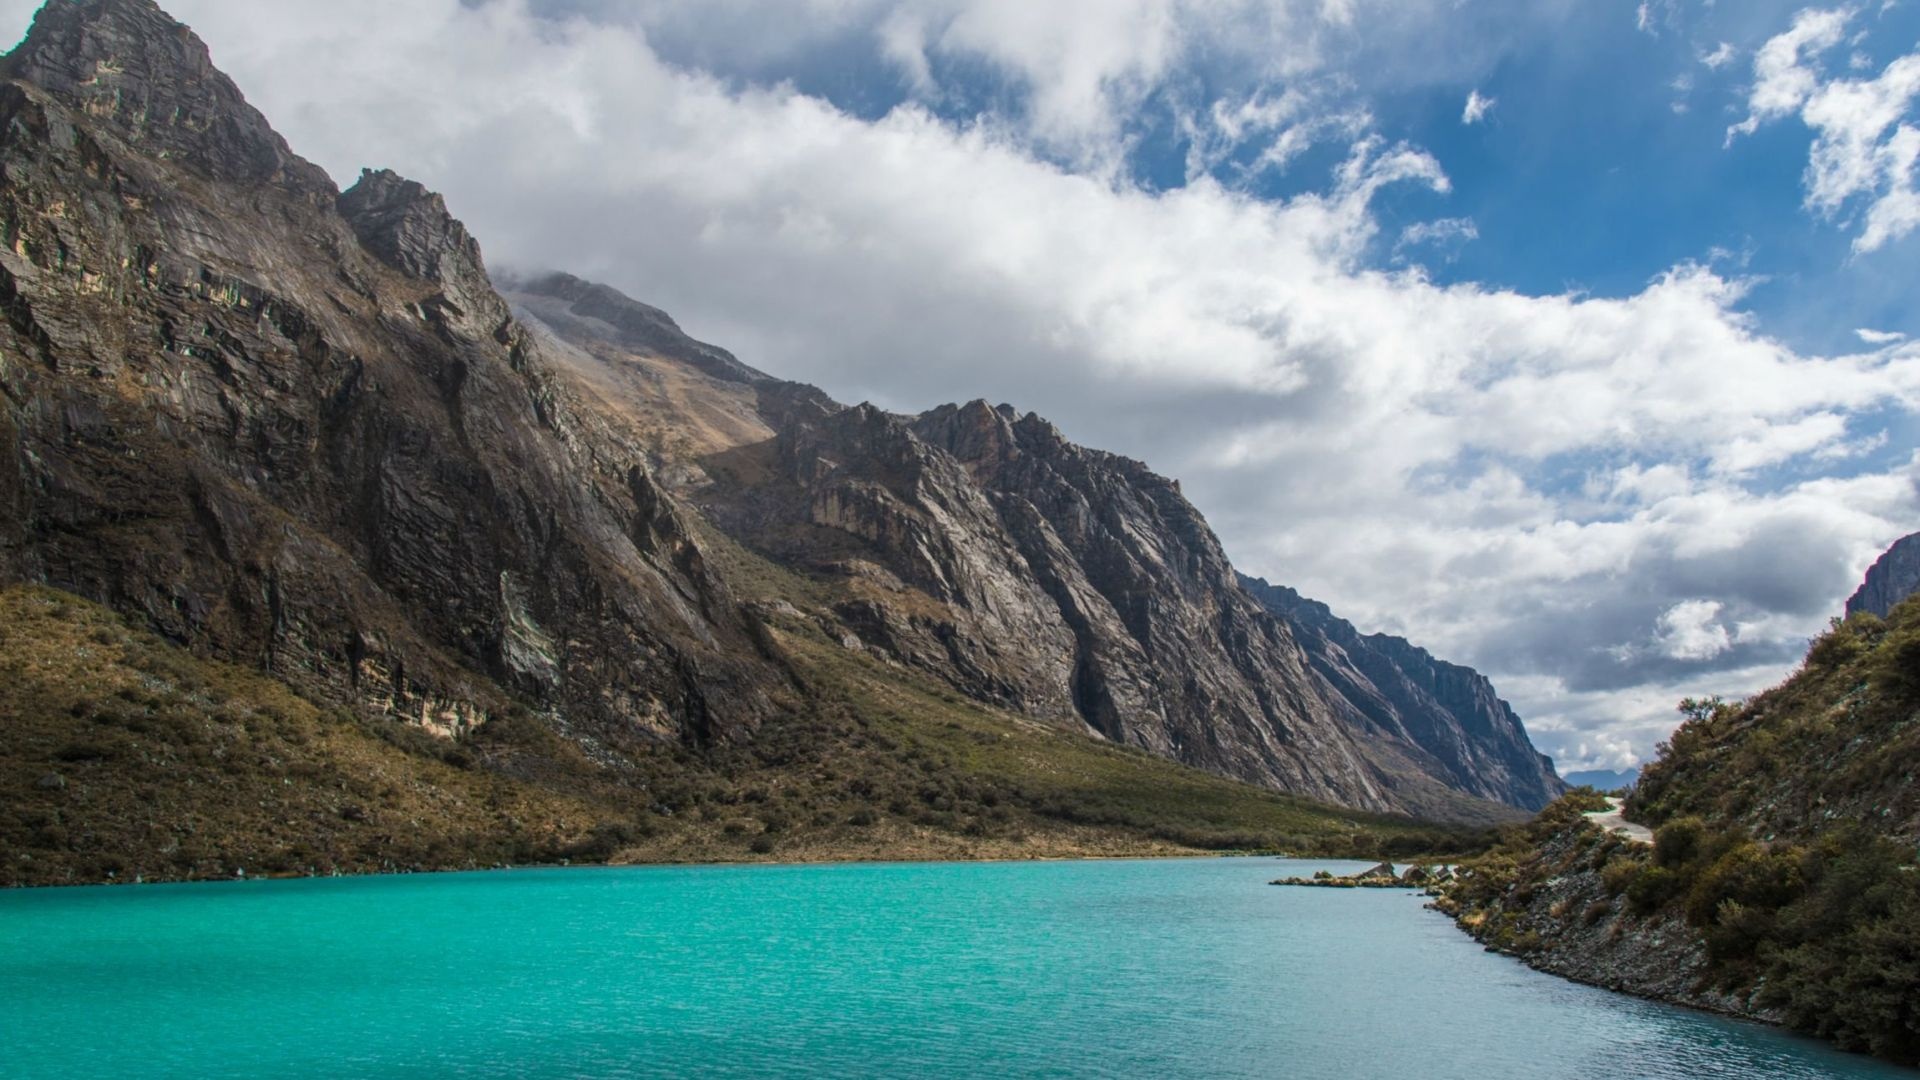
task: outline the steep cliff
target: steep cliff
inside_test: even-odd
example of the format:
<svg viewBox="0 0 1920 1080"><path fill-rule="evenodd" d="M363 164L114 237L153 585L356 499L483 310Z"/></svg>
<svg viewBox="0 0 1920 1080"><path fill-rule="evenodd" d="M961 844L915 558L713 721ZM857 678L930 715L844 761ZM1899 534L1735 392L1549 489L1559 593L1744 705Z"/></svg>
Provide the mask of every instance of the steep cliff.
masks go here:
<svg viewBox="0 0 1920 1080"><path fill-rule="evenodd" d="M1903 600L1920 590L1920 532L1905 537L1895 543L1870 568L1862 585L1847 601L1844 612L1850 616L1859 612L1867 612L1884 618Z"/></svg>
<svg viewBox="0 0 1920 1080"><path fill-rule="evenodd" d="M588 725L703 737L749 730L773 708L767 694L783 682L635 446L587 412L490 286L478 246L433 194L388 173L370 173L345 195L284 145L183 28L144 0L56 0L0 70L0 215L7 241L0 253L0 387L8 445L0 572L59 584L140 615L176 641L257 665L322 695L408 716L447 734L468 729L500 708L503 686Z"/></svg>
<svg viewBox="0 0 1920 1080"><path fill-rule="evenodd" d="M1294 629L1315 668L1377 731L1417 747L1431 757L1433 771L1457 789L1530 809L1539 809L1566 790L1549 759L1535 751L1520 720L1485 676L1471 669L1441 661L1402 638L1381 634L1363 635L1321 603L1303 598L1295 590L1256 579L1241 579L1250 593Z"/></svg>
<svg viewBox="0 0 1920 1080"><path fill-rule="evenodd" d="M844 409L810 389L777 384L757 388L774 438L710 456L700 463L713 482L692 496L717 525L767 557L832 585L831 617L877 657L937 676L970 697L1256 783L1352 806L1487 821L1497 816L1440 777L1429 756L1394 733L1367 730L1351 706L1314 673L1290 631L1245 594L1206 523L1172 483L1133 461L1075 446L1041 418L978 402L905 418L867 405Z"/></svg>

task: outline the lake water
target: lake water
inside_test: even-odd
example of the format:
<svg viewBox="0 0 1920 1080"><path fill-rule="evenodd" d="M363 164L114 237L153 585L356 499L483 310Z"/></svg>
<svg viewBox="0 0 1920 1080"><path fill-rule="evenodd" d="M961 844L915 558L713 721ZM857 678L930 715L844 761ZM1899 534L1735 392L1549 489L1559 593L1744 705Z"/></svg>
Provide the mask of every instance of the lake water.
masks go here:
<svg viewBox="0 0 1920 1080"><path fill-rule="evenodd" d="M1407 892L1270 888L1271 877L1360 864L1220 860L564 870L236 884L47 890L0 894L0 1074L11 1078L84 1076L647 1077L948 1077L1333 1078L1417 1076L1424 1080L1871 1077L1917 1076L1775 1032L1568 984L1485 952Z"/></svg>

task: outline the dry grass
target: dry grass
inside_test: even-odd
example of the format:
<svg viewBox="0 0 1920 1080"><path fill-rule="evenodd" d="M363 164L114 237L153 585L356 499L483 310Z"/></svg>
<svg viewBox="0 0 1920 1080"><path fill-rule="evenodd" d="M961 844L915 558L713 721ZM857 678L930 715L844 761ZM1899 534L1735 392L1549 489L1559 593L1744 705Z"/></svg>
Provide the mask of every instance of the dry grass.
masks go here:
<svg viewBox="0 0 1920 1080"><path fill-rule="evenodd" d="M801 703L745 743L700 749L633 736L603 738L613 760L597 764L534 715L513 712L455 744L413 728L318 707L262 674L192 656L87 602L43 588L0 590L0 884L15 885L475 867L557 861L684 862L1060 858L1181 855L1207 850L1281 850L1333 854L1400 854L1471 846L1463 834L1288 798L983 707L832 641L804 616L779 617L772 637L802 675Z"/></svg>

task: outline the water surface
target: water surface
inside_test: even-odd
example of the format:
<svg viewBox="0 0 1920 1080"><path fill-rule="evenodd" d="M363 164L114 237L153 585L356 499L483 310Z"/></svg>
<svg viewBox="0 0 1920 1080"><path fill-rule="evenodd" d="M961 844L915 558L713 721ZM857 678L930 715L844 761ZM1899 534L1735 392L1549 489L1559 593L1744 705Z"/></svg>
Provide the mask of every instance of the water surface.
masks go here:
<svg viewBox="0 0 1920 1080"><path fill-rule="evenodd" d="M1916 1077L1774 1031L1571 985L1483 951L1409 893L1270 888L1269 878L1350 864L1224 859L1129 862L560 870L236 884L46 890L0 894L0 1067L6 1077L100 1076L635 1077L944 1077L1339 1078L1403 1075L1429 1080Z"/></svg>

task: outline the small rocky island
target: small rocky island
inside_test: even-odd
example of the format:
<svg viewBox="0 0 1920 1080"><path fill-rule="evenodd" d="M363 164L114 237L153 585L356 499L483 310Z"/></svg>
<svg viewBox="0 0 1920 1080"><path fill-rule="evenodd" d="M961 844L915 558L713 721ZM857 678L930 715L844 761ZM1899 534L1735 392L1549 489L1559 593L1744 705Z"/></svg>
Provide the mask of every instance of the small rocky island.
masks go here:
<svg viewBox="0 0 1920 1080"><path fill-rule="evenodd" d="M1391 862L1384 862L1357 874L1339 877L1326 870L1317 871L1310 877L1293 877L1277 879L1269 883L1278 886L1294 886L1340 888L1426 888L1453 880L1454 872L1450 866L1410 866L1403 871L1397 871Z"/></svg>

